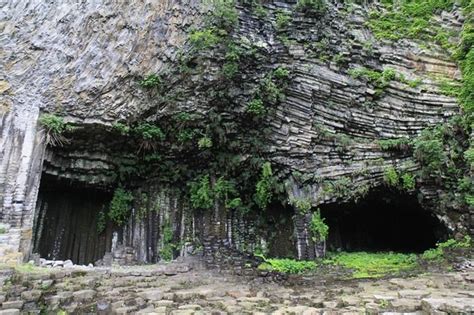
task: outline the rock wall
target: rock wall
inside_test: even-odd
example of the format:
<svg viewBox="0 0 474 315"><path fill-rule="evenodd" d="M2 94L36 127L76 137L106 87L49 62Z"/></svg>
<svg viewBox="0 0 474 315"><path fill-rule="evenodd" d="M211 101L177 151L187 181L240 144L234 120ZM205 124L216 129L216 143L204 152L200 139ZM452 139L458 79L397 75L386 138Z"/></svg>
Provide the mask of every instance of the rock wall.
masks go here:
<svg viewBox="0 0 474 315"><path fill-rule="evenodd" d="M1 57L3 71L0 75L2 122L0 190L2 202L0 213L1 222L9 227L7 235L0 235L0 245L9 243L9 249L28 253L39 181L41 173L106 187L114 186L115 177L111 175L117 167L118 149L131 145L127 141L108 132L111 124L118 121L159 120L181 110L206 116L211 106L206 91L221 80L213 71L216 61L206 61L206 73L191 76L184 81L170 79L171 89L183 89L183 95L175 102L157 101L159 95L142 90L137 81L148 73L173 72L188 37L190 27L200 25L202 8L199 1L151 1L64 3L60 5L33 0L3 3L0 9L3 51ZM250 81L259 76L261 68L287 67L291 72L285 100L279 103L262 124L269 127L264 156L278 167L280 176L286 183L288 198L308 199L313 207L323 203L350 200L382 184L384 170L393 165L401 172L411 172L420 168L410 155L402 152L394 154L381 149L376 140L416 136L426 127L443 122L460 111L455 98L441 95L435 76L440 74L453 79L460 79L458 67L439 46L425 47L408 39L397 44L376 40L365 24L370 8L378 3L346 6L332 1L325 16L309 17L296 12L291 22L282 29L277 27L277 13L294 7L294 1L266 3L267 17L263 20L245 5L239 4L239 25L232 36L245 39L263 50L265 57L256 69L248 69ZM187 213L186 200L157 191L151 194L160 200L160 212L152 213L139 221L135 215L116 237L118 244L132 248L138 261L157 261L164 218L170 218L174 240L184 240L198 231L206 234L204 250L210 249L218 243L226 247L235 241L233 227L245 221L224 214L217 204L213 215L198 216ZM64 147L49 147L43 156L44 147L36 123L40 111L59 113L78 128ZM361 67L382 70L391 68L408 80L421 79L421 85L414 87L398 80L391 80L382 91L377 91L372 83L350 76L350 70ZM294 224L299 258L311 258L316 254L308 233L308 219L298 213ZM453 214L431 207L452 231L464 231L471 224L468 213ZM459 31L463 17L455 11L442 13L439 23L454 31ZM428 202L436 193L436 184L419 182L419 191ZM241 111L251 88L243 85L233 91L237 100L242 99ZM343 192L328 191L327 186L341 184L345 179L348 183ZM149 183L133 183L133 188L139 190Z"/></svg>

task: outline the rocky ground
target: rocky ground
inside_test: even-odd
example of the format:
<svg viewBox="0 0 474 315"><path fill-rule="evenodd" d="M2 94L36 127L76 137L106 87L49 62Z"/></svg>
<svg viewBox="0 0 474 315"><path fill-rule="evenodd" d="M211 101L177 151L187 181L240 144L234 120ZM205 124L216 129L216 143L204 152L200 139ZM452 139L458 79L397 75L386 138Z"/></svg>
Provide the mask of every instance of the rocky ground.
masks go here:
<svg viewBox="0 0 474 315"><path fill-rule="evenodd" d="M266 274L247 276L238 276L201 268L196 263L175 263L133 267L95 268L76 266L61 268L21 266L15 269L8 267L1 268L0 281L3 285L0 294L1 315L46 313L53 314L75 313L80 314L248 314L308 314L415 313L419 314L474 313L474 269L472 265L460 271L424 273L412 277L364 280L332 280L328 277L307 277L297 276L284 279Z"/></svg>

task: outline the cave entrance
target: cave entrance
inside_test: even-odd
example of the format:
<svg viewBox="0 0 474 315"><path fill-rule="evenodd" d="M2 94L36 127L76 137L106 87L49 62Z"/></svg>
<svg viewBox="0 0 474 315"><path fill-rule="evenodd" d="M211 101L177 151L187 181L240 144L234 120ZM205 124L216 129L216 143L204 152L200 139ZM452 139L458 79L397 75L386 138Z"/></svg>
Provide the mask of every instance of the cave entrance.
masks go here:
<svg viewBox="0 0 474 315"><path fill-rule="evenodd" d="M320 206L321 214L330 228L327 244L329 251L343 250L348 251L387 251L420 253L427 249L435 247L436 242L445 239L448 234L446 227L431 213L422 208L415 195L392 191L388 189L378 189L371 192L363 199L356 203L354 202L343 204L334 203Z"/></svg>
<svg viewBox="0 0 474 315"><path fill-rule="evenodd" d="M72 181L57 178L50 175L43 174L41 181L36 211L33 243L33 252L39 253L42 258L57 260L71 260L76 264L85 264L92 263L102 258L106 251L110 251L112 235L112 229L109 223L101 233L98 232L98 226L99 212L106 208L111 199L111 193L105 190L82 185Z"/></svg>

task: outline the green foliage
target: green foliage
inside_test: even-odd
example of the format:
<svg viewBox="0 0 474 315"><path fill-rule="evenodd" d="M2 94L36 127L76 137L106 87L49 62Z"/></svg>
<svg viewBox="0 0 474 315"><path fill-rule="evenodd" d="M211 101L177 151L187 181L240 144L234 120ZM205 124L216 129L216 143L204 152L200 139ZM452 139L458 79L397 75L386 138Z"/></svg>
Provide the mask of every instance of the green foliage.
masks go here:
<svg viewBox="0 0 474 315"><path fill-rule="evenodd" d="M70 131L74 128L73 127L64 121L63 117L57 116L53 114L43 114L39 117L39 121L42 126L49 132L51 132L57 134L61 134L65 132Z"/></svg>
<svg viewBox="0 0 474 315"><path fill-rule="evenodd" d="M306 14L307 15L323 15L327 8L325 1L326 0L298 0L296 5L296 9Z"/></svg>
<svg viewBox="0 0 474 315"><path fill-rule="evenodd" d="M293 206L298 212L304 214L311 210L312 206L311 202L310 200L306 198L296 197L290 197L289 202L289 204Z"/></svg>
<svg viewBox="0 0 474 315"><path fill-rule="evenodd" d="M163 244L161 249L159 253L161 259L165 261L170 261L174 258L174 254L173 254L175 247L176 246L172 243L173 239L173 231L171 225L168 223L163 226L162 236L162 240Z"/></svg>
<svg viewBox="0 0 474 315"><path fill-rule="evenodd" d="M414 140L414 154L415 158L419 161L423 168L425 175L430 174L435 172L439 173L442 165L445 161L446 157L442 140L440 139L439 134L428 129L422 132L421 136Z"/></svg>
<svg viewBox="0 0 474 315"><path fill-rule="evenodd" d="M134 199L132 193L123 189L124 188L118 187L114 192L114 194L109 206L108 217L114 222L120 226L124 224L128 218L130 211L131 204Z"/></svg>
<svg viewBox="0 0 474 315"><path fill-rule="evenodd" d="M317 267L316 263L313 261L299 261L292 259L265 259L264 257L265 262L259 265L258 269L263 270L281 272L279 273L297 274L301 274L313 270Z"/></svg>
<svg viewBox="0 0 474 315"><path fill-rule="evenodd" d="M353 69L349 69L348 73L352 77L356 79L362 78L367 81L371 84L377 89L379 93L388 86L389 82L394 80L398 80L400 78L394 70L390 68L387 68L382 71L368 69L363 67Z"/></svg>
<svg viewBox="0 0 474 315"><path fill-rule="evenodd" d="M231 62L227 62L223 65L222 70L222 72L225 78L230 79L232 78L238 73L239 69L239 65L237 62L233 62L233 61Z"/></svg>
<svg viewBox="0 0 474 315"><path fill-rule="evenodd" d="M165 136L163 132L160 127L147 123L142 123L134 128L133 127L134 134L135 133L144 140L164 140Z"/></svg>
<svg viewBox="0 0 474 315"><path fill-rule="evenodd" d="M398 138L396 139L388 139L378 140L378 143L381 149L385 151L400 151L404 152L408 151L411 147L410 139L406 138Z"/></svg>
<svg viewBox="0 0 474 315"><path fill-rule="evenodd" d="M253 7L253 11L258 18L263 19L267 17L268 15L268 11L259 3L255 3Z"/></svg>
<svg viewBox="0 0 474 315"><path fill-rule="evenodd" d="M270 162L265 162L262 167L262 171L260 179L256 185L256 192L254 196L255 201L258 206L262 209L266 208L266 207L270 202L273 194L272 187L274 182L272 170Z"/></svg>
<svg viewBox="0 0 474 315"><path fill-rule="evenodd" d="M446 36L438 36L438 38L433 37L433 33L439 33L443 30L430 20L434 15L442 10L450 10L455 2L451 0L434 0L418 1L402 0L397 2L396 6L391 2L385 4L385 10L379 11L372 11L370 17L368 25L378 39L398 40L404 38L408 38L424 40L433 40L437 39L442 45L449 46Z"/></svg>
<svg viewBox="0 0 474 315"><path fill-rule="evenodd" d="M411 174L407 173L406 173L401 176L402 182L402 188L405 190L409 191L414 189L416 184L415 180L415 176Z"/></svg>
<svg viewBox="0 0 474 315"><path fill-rule="evenodd" d="M201 149L208 149L212 147L213 145L212 139L206 136L204 136L198 140L198 147Z"/></svg>
<svg viewBox="0 0 474 315"><path fill-rule="evenodd" d="M400 179L398 174L394 167L391 166L384 171L384 182L389 186L393 187L397 187Z"/></svg>
<svg viewBox="0 0 474 315"><path fill-rule="evenodd" d="M291 15L286 11L280 9L276 11L275 19L276 25L277 30L282 30L288 27L291 21Z"/></svg>
<svg viewBox="0 0 474 315"><path fill-rule="evenodd" d="M210 180L209 175L205 175L200 177L195 181L190 183L190 190L191 198L190 196L191 203L194 208L210 209L214 204L214 194L211 188Z"/></svg>
<svg viewBox="0 0 474 315"><path fill-rule="evenodd" d="M472 43L474 36L474 30L471 29L471 37L472 35L470 46L471 46L469 51L466 55L464 59L460 61L461 68L463 76L463 84L459 96L460 101L466 114L470 114L474 113L474 50L472 47ZM466 29L466 26L463 28Z"/></svg>
<svg viewBox="0 0 474 315"><path fill-rule="evenodd" d="M195 132L196 131L188 129L184 129L179 131L176 138L179 143L181 143L181 144L191 140L194 138Z"/></svg>
<svg viewBox="0 0 474 315"><path fill-rule="evenodd" d="M237 25L238 21L238 12L235 6L235 0L211 0L212 7L211 12L211 23L217 27L226 31L230 31Z"/></svg>
<svg viewBox="0 0 474 315"><path fill-rule="evenodd" d="M436 248L427 250L422 254L422 258L426 260L442 260L445 256L445 250L451 249L462 248L468 248L472 246L472 241L470 236L466 235L462 240L458 241L454 239L450 239L444 242L437 243Z"/></svg>
<svg viewBox="0 0 474 315"><path fill-rule="evenodd" d="M442 94L447 96L458 97L460 94L461 90L461 86L456 81L447 79L448 78L442 78L444 79L439 79L439 87Z"/></svg>
<svg viewBox="0 0 474 315"><path fill-rule="evenodd" d="M63 117L60 117L53 114L42 114L37 121L41 124L45 131L45 143L54 146L61 146L66 143L68 143L68 140L63 134L71 131L75 128L69 124L65 122Z"/></svg>
<svg viewBox="0 0 474 315"><path fill-rule="evenodd" d="M198 50L205 50L214 47L220 43L222 39L218 34L216 30L212 28L207 28L209 29L197 30L192 31L189 37L190 42L193 47Z"/></svg>
<svg viewBox="0 0 474 315"><path fill-rule="evenodd" d="M273 81L273 76L271 75L267 75L262 81L260 85L260 93L261 91L262 98L265 102L270 104L273 105L280 101L283 101L285 97L284 92L283 94L282 88Z"/></svg>
<svg viewBox="0 0 474 315"><path fill-rule="evenodd" d="M0 234L5 234L7 231L5 227L0 227Z"/></svg>
<svg viewBox="0 0 474 315"><path fill-rule="evenodd" d="M283 67L279 67L273 71L273 76L278 79L283 79L285 80L289 78L290 72L289 70Z"/></svg>
<svg viewBox="0 0 474 315"><path fill-rule="evenodd" d="M158 75L154 74L150 74L140 81L139 84L144 88L145 88L149 89L158 87L162 84L162 80Z"/></svg>
<svg viewBox="0 0 474 315"><path fill-rule="evenodd" d="M266 109L261 99L254 99L248 103L247 106L246 111L251 114L256 116L259 117L263 116L266 112Z"/></svg>
<svg viewBox="0 0 474 315"><path fill-rule="evenodd" d="M412 254L388 253L378 253L356 252L347 253L343 252L335 254L324 260L324 264L337 265L353 270L352 277L357 279L360 278L375 278L384 276L390 274L397 274L401 272L410 270L416 267L416 255Z"/></svg>
<svg viewBox="0 0 474 315"><path fill-rule="evenodd" d="M128 125L121 123L117 122L112 124L112 129L116 131L122 135L122 136L126 136L129 135L131 129Z"/></svg>
<svg viewBox="0 0 474 315"><path fill-rule="evenodd" d="M309 225L309 229L311 233L313 241L316 242L325 241L327 238L329 232L329 228L327 224L324 222L324 218L321 218L320 210L318 209L317 211L312 214L311 220Z"/></svg>
<svg viewBox="0 0 474 315"><path fill-rule="evenodd" d="M97 215L97 233L100 234L105 230L106 225L107 217L105 212L101 210Z"/></svg>

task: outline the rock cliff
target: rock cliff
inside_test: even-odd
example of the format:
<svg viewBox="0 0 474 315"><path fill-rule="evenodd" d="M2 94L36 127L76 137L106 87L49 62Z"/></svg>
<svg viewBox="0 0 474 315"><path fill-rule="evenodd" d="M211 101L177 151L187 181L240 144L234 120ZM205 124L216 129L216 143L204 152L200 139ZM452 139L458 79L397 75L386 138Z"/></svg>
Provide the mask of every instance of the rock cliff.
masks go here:
<svg viewBox="0 0 474 315"><path fill-rule="evenodd" d="M467 204L440 201L446 193L442 180L422 174L423 159L416 156L413 141L427 128L442 125L463 114L455 95L445 92L445 80L455 85L462 79L460 68L440 42L411 39L383 40L369 25L374 13L386 10L380 2L346 3L331 1L318 11L309 12L292 1L263 3L223 2L227 7L221 8L195 1L148 1L67 3L58 4L29 0L2 3L1 12L1 128L0 217L4 231L0 237L0 249L8 259L20 259L36 251L51 258L73 258L80 263L99 260L105 252L114 251L116 260L148 262L203 251L211 264L231 258L240 261L240 253L263 248L277 254L311 259L322 251L311 235L312 210L327 204L354 202L370 194L401 193L400 198L417 194L424 209L438 218L450 234L473 234L474 212ZM452 35L448 42L457 42L465 19L461 7L455 5L449 10L437 10L431 20ZM116 200L118 188L132 195L125 203L126 213L110 214L108 202ZM469 133L453 129L454 138L468 139ZM254 189L266 186L262 203ZM210 203L201 198L205 188L211 191ZM39 113L62 128L59 133ZM464 166L458 165L460 172L472 180ZM264 165L271 165L270 176L264 175ZM73 216L86 208L90 210L82 216ZM73 224L65 230L61 219ZM220 183L226 183L224 190L216 190ZM79 200L95 200L91 205Z"/></svg>

